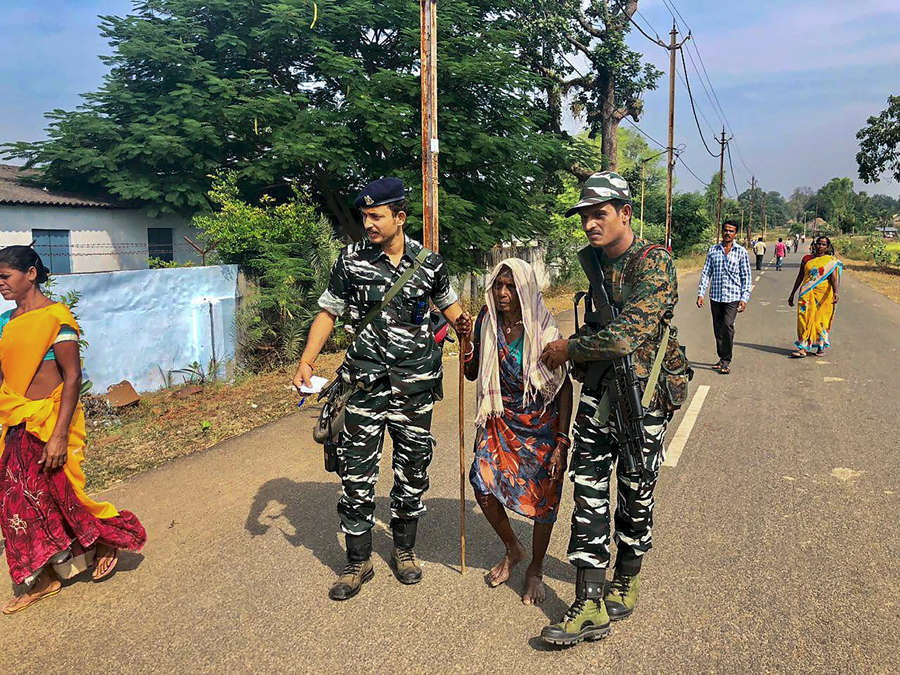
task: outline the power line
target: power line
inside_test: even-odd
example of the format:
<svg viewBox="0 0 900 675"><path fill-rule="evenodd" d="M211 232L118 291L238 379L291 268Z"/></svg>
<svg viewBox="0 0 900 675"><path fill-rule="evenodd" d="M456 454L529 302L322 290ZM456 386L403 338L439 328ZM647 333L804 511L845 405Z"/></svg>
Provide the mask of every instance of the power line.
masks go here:
<svg viewBox="0 0 900 675"><path fill-rule="evenodd" d="M737 186L732 160L730 149L730 141L726 146L729 161L729 165L731 172L732 181L735 189L735 194L736 198L739 196L740 192Z"/></svg>
<svg viewBox="0 0 900 675"><path fill-rule="evenodd" d="M643 29L627 12L619 0L615 0L616 4L631 24L637 28L642 35L652 42L660 46L669 47L658 37L654 38L647 34Z"/></svg>
<svg viewBox="0 0 900 675"><path fill-rule="evenodd" d="M663 0L664 4L670 9L670 13L673 11L680 19L689 32L692 30L688 24L675 5L673 0Z"/></svg>
<svg viewBox="0 0 900 675"><path fill-rule="evenodd" d="M707 188L710 188L710 183L706 182L697 175L686 163L681 157L679 153L676 158L688 171L695 179Z"/></svg>
<svg viewBox="0 0 900 675"><path fill-rule="evenodd" d="M688 48L687 53L688 59L692 61L692 66L699 80L707 98L715 114L719 119L720 123L724 125L725 121L717 109L707 86L690 50Z"/></svg>
<svg viewBox="0 0 900 675"><path fill-rule="evenodd" d="M625 117L624 119L640 133L652 141L657 145L667 151L668 146L662 143L651 136L644 131L635 123L629 118Z"/></svg>
<svg viewBox="0 0 900 675"><path fill-rule="evenodd" d="M699 122L696 109L691 90L684 54L684 49L679 49L684 70L684 78L689 96L691 107L697 128L699 134L704 147L709 154L714 158L718 158L722 155L714 153L709 149Z"/></svg>

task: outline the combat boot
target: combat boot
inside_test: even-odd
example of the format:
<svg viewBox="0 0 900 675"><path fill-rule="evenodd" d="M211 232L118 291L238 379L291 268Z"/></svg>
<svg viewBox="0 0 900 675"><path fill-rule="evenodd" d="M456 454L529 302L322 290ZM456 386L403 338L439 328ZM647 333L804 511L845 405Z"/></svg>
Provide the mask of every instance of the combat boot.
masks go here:
<svg viewBox="0 0 900 675"><path fill-rule="evenodd" d="M605 579L605 568L584 568L578 567L577 572L575 600L559 623L544 627L540 637L547 643L560 646L571 646L585 640L590 641L599 640L611 634L610 620L602 598Z"/></svg>
<svg viewBox="0 0 900 675"><path fill-rule="evenodd" d="M402 583L408 585L419 583L422 578L422 569L417 560L414 548L417 528L417 519L395 519L392 523L392 529L394 541L394 546L391 558L391 563L397 579Z"/></svg>
<svg viewBox="0 0 900 675"><path fill-rule="evenodd" d="M630 574L624 574L616 568L613 579L610 583L605 596L604 601L610 620L615 621L625 619L633 613L638 599L639 577L638 573Z"/></svg>
<svg viewBox="0 0 900 675"><path fill-rule="evenodd" d="M374 578L374 571L371 559L372 541L371 530L362 535L346 535L347 553L348 562L345 566L341 575L332 586L329 592L330 599L338 601L348 600L353 597L360 591L362 584Z"/></svg>

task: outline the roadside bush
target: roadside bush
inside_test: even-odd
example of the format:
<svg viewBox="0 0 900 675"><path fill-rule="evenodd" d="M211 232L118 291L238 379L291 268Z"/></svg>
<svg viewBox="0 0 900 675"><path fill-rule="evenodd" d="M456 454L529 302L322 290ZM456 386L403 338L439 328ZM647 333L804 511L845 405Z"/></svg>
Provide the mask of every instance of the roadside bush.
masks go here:
<svg viewBox="0 0 900 675"><path fill-rule="evenodd" d="M235 174L227 173L215 176L209 197L220 208L213 213L195 217L194 224L202 233L202 239L216 247L216 256L221 262L239 264L255 288L247 294L238 313L238 358L241 366L254 371L275 367L298 359L312 320L318 311L317 300L327 285L331 266L336 258L340 247L327 220L317 214L307 196L296 188L291 200L278 204L265 195L256 205L240 199Z"/></svg>

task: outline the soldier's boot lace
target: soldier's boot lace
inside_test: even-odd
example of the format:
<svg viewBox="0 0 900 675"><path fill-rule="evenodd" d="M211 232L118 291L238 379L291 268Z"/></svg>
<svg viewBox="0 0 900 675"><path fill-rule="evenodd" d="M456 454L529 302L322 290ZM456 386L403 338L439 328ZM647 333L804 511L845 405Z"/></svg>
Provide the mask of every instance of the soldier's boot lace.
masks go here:
<svg viewBox="0 0 900 675"><path fill-rule="evenodd" d="M419 583L422 578L422 569L417 560L414 548L410 547L394 547L392 554L391 561L393 567L397 578L401 583L409 585Z"/></svg>
<svg viewBox="0 0 900 675"><path fill-rule="evenodd" d="M624 574L617 569L605 595L604 601L610 620L615 621L624 619L632 614L636 606L638 598L639 580L639 574Z"/></svg>
<svg viewBox="0 0 900 675"><path fill-rule="evenodd" d="M342 573L332 586L329 592L329 597L333 600L340 601L347 600L355 596L361 588L362 584L370 580L374 577L374 569L370 558L360 561L348 561L344 568Z"/></svg>
<svg viewBox="0 0 900 675"><path fill-rule="evenodd" d="M605 569L578 568L576 587L576 598L560 622L544 627L541 633L541 638L550 644L564 646L574 645L585 640L590 641L600 640L611 633L610 620L602 596L605 579Z"/></svg>

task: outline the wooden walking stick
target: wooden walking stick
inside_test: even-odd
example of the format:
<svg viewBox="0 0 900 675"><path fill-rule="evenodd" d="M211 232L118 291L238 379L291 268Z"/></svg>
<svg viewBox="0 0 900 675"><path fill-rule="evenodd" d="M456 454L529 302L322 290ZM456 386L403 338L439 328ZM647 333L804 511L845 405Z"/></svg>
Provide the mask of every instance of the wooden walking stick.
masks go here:
<svg viewBox="0 0 900 675"><path fill-rule="evenodd" d="M466 573L465 519L465 482L466 478L465 471L465 399L464 395L465 367L465 357L468 347L468 341L467 337L459 336L459 353L458 412L459 465L460 479L460 542L461 564L461 574Z"/></svg>

